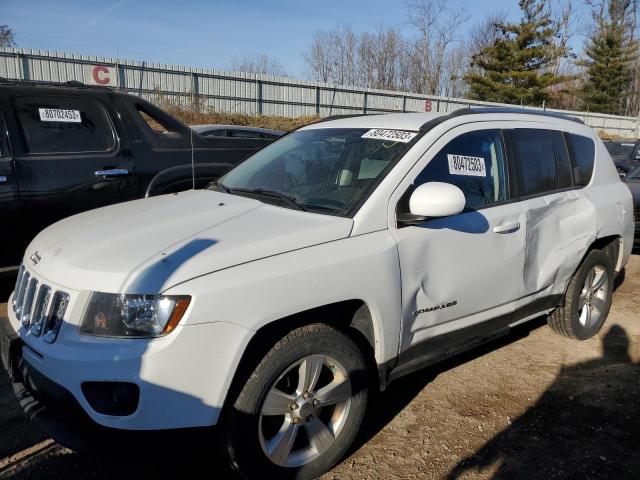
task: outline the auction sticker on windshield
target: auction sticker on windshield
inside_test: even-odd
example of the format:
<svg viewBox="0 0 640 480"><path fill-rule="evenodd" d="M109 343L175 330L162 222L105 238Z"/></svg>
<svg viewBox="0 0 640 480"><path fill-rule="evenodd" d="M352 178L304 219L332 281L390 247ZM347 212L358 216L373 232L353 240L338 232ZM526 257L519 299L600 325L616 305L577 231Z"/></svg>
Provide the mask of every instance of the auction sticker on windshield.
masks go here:
<svg viewBox="0 0 640 480"><path fill-rule="evenodd" d="M43 121L64 122L81 123L81 116L79 110L61 109L43 108L39 108L39 112L40 120Z"/></svg>
<svg viewBox="0 0 640 480"><path fill-rule="evenodd" d="M386 141L392 141L396 142L407 143L413 139L417 134L417 132L413 132L400 130L384 129L371 129L362 136L362 138L375 139Z"/></svg>
<svg viewBox="0 0 640 480"><path fill-rule="evenodd" d="M481 157L477 157L461 155L448 154L449 172L453 175L477 176L486 177L486 171L485 160Z"/></svg>

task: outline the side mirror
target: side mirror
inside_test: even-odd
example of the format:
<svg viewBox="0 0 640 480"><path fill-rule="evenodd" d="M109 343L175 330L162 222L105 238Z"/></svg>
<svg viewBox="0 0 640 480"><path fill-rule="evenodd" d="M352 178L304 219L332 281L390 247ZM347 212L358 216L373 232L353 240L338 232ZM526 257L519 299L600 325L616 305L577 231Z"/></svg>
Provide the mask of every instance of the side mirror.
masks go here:
<svg viewBox="0 0 640 480"><path fill-rule="evenodd" d="M460 188L452 184L439 182L428 182L416 188L409 200L409 207L411 215L418 217L444 217L460 214L464 209L466 202L464 194Z"/></svg>

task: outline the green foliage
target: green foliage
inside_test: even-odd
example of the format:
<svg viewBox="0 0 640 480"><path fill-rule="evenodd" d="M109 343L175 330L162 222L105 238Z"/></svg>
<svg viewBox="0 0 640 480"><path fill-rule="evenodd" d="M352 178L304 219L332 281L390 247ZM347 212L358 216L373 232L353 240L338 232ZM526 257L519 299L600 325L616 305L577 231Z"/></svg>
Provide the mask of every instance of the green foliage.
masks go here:
<svg viewBox="0 0 640 480"><path fill-rule="evenodd" d="M630 0L608 0L606 12L598 15L594 15L595 26L588 41L585 52L586 59L579 63L586 67L588 77L581 91L585 109L596 112L622 115L626 113L628 96L629 96L633 78L633 67L638 55L638 44L633 39L633 14L630 8Z"/></svg>
<svg viewBox="0 0 640 480"><path fill-rule="evenodd" d="M516 104L539 105L550 99L550 87L566 81L569 77L559 75L554 72L554 68L561 58L567 57L567 48L556 45L559 28L558 24L552 20L550 13L542 0L520 0L519 4L523 14L522 18L518 24L504 22L494 25L498 30L498 37L492 44L485 47L472 58L472 70L464 77L469 87L469 95L471 99Z"/></svg>

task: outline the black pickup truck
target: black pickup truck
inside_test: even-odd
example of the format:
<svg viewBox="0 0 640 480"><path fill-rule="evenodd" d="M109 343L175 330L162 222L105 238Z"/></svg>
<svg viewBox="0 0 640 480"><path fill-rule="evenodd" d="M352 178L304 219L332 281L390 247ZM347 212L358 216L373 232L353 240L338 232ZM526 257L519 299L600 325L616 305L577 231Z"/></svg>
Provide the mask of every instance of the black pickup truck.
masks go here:
<svg viewBox="0 0 640 480"><path fill-rule="evenodd" d="M144 99L102 87L88 87L81 84L42 84L0 80L0 274L11 271L18 263L30 239L42 229L60 219L79 212L152 194L167 193L192 187L192 171L196 171L196 187L201 187L264 145L269 140L224 138L207 140L173 117Z"/></svg>

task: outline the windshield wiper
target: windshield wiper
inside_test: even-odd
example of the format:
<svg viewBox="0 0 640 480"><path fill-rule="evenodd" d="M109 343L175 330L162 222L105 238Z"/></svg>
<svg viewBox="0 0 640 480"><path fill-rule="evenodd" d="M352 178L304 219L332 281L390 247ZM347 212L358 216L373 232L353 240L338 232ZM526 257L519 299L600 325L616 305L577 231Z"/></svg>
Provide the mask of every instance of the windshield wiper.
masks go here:
<svg viewBox="0 0 640 480"><path fill-rule="evenodd" d="M308 210L319 210L321 211L334 213L341 212L343 209L335 207L328 206L322 205L318 205L306 203L303 203L305 204L301 204Z"/></svg>
<svg viewBox="0 0 640 480"><path fill-rule="evenodd" d="M241 193L252 194L260 196L269 197L279 199L283 201L291 207L298 210L305 211L309 211L293 197L274 190L270 190L261 188L234 188L224 187L228 189L228 193Z"/></svg>

